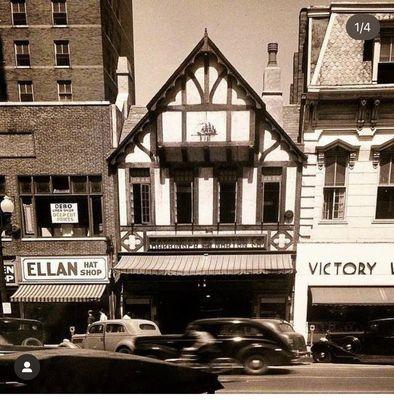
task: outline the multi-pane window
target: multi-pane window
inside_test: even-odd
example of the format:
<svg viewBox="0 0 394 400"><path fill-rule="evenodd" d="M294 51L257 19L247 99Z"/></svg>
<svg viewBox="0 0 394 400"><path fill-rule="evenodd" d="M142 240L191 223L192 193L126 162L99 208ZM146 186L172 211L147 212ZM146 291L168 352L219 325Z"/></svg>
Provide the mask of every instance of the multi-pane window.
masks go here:
<svg viewBox="0 0 394 400"><path fill-rule="evenodd" d="M262 219L263 223L275 223L279 222L280 218L281 185L282 177L282 168L263 168L262 173L263 206L262 215Z"/></svg>
<svg viewBox="0 0 394 400"><path fill-rule="evenodd" d="M55 53L56 65L59 66L70 66L70 61L69 42L67 41L55 41Z"/></svg>
<svg viewBox="0 0 394 400"><path fill-rule="evenodd" d="M52 0L53 23L55 25L67 25L67 15L66 0Z"/></svg>
<svg viewBox="0 0 394 400"><path fill-rule="evenodd" d="M131 213L132 223L137 224L149 224L151 221L151 214L150 177L150 172L149 168L131 168L130 171L130 186L131 194L130 198L131 206Z"/></svg>
<svg viewBox="0 0 394 400"><path fill-rule="evenodd" d="M382 30L381 35L380 44L381 42L380 53L380 57L378 69L378 83L394 83L394 30Z"/></svg>
<svg viewBox="0 0 394 400"><path fill-rule="evenodd" d="M19 178L19 189L21 208L23 219L23 232L25 236L48 237L75 237L98 236L103 233L102 204L102 185L101 176L23 176Z"/></svg>
<svg viewBox="0 0 394 400"><path fill-rule="evenodd" d="M16 66L21 67L26 67L30 66L30 56L29 41L16 41L14 42L15 50Z"/></svg>
<svg viewBox="0 0 394 400"><path fill-rule="evenodd" d="M193 171L189 170L179 170L175 172L174 180L175 182L175 222L180 224L185 223L190 223L194 222L194 211L193 213L194 200L193 196L194 190L194 184L193 182L194 178Z"/></svg>
<svg viewBox="0 0 394 400"><path fill-rule="evenodd" d="M323 219L330 220L340 220L344 219L345 213L346 181L346 172L349 155L347 151L337 146L336 148L326 153L324 158L325 160L325 182L323 192L324 192Z"/></svg>
<svg viewBox="0 0 394 400"><path fill-rule="evenodd" d="M72 99L72 85L71 81L59 81L57 82L58 86L58 93L59 101L71 101Z"/></svg>
<svg viewBox="0 0 394 400"><path fill-rule="evenodd" d="M377 197L376 215L376 219L394 219L394 165L393 167L394 159L394 147L391 151L383 152L381 156L380 165L380 176Z"/></svg>
<svg viewBox="0 0 394 400"><path fill-rule="evenodd" d="M33 85L32 81L19 81L18 83L19 97L20 101L23 102L30 102L34 100L33 89Z"/></svg>
<svg viewBox="0 0 394 400"><path fill-rule="evenodd" d="M218 210L218 223L236 223L237 197L237 180L238 176L237 171L229 169L219 171L218 176L218 201L219 205Z"/></svg>
<svg viewBox="0 0 394 400"><path fill-rule="evenodd" d="M11 3L12 19L13 25L18 26L23 26L27 25L26 8L26 4L25 0L12 0Z"/></svg>

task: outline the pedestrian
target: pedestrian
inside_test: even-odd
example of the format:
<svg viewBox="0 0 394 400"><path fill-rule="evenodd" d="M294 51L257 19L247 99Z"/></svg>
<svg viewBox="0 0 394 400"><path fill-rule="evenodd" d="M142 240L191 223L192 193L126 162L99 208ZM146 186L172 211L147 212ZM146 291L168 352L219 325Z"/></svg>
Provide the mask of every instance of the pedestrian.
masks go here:
<svg viewBox="0 0 394 400"><path fill-rule="evenodd" d="M93 311L92 310L88 310L87 327L89 328L90 325L96 320L93 314Z"/></svg>
<svg viewBox="0 0 394 400"><path fill-rule="evenodd" d="M105 314L103 309L101 309L99 313L100 313L100 317L99 319L100 321L104 321L108 320L107 315Z"/></svg>

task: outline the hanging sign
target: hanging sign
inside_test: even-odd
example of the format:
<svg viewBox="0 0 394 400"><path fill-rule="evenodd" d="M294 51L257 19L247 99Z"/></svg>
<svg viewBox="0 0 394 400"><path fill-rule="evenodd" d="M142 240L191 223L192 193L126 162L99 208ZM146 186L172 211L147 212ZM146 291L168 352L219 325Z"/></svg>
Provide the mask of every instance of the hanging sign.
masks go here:
<svg viewBox="0 0 394 400"><path fill-rule="evenodd" d="M78 223L78 203L51 203L50 206L52 223Z"/></svg>

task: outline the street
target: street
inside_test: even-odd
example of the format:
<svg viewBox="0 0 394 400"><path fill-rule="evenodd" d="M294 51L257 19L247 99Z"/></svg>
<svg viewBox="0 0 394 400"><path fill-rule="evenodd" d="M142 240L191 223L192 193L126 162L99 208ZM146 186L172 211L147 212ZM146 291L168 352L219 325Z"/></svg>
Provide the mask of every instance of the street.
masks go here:
<svg viewBox="0 0 394 400"><path fill-rule="evenodd" d="M267 375L261 376L231 375L221 375L220 380L224 388L217 393L338 393L394 393L394 366L382 365L336 364L310 364L285 367L273 367Z"/></svg>

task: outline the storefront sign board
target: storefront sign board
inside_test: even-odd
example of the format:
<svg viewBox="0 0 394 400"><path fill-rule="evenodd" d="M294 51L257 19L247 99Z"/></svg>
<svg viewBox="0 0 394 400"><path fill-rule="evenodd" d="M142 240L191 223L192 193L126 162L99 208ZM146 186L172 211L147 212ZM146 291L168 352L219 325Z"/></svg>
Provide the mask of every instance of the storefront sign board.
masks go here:
<svg viewBox="0 0 394 400"><path fill-rule="evenodd" d="M108 282L108 278L107 257L85 257L22 257L21 261L22 267L22 278L23 282L38 283L64 283L69 282L74 283L78 282L91 283L104 283Z"/></svg>

